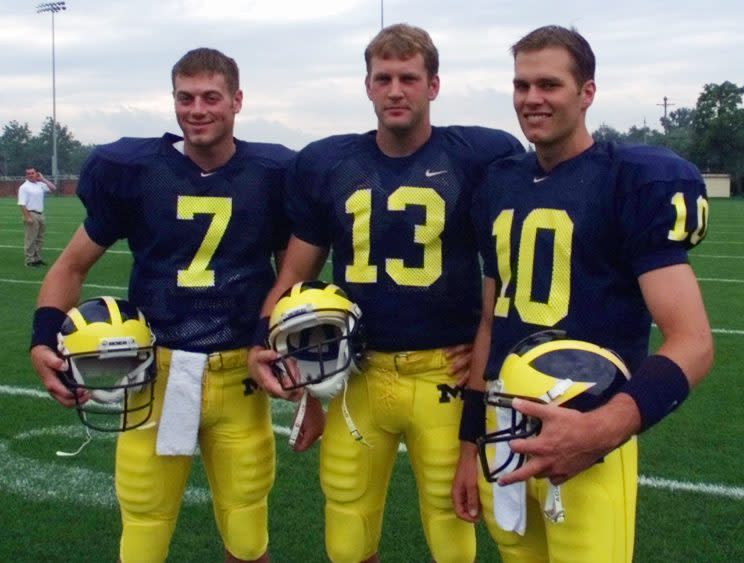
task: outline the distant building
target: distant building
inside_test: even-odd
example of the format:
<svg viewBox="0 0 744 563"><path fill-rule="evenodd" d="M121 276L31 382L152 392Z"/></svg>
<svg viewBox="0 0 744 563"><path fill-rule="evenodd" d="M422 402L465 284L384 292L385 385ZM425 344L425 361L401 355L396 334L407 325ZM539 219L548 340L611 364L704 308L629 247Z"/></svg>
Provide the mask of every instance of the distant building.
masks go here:
<svg viewBox="0 0 744 563"><path fill-rule="evenodd" d="M706 184L707 194L710 198L716 197L723 198L723 197L728 198L731 196L731 179L729 174L703 174L703 178Z"/></svg>

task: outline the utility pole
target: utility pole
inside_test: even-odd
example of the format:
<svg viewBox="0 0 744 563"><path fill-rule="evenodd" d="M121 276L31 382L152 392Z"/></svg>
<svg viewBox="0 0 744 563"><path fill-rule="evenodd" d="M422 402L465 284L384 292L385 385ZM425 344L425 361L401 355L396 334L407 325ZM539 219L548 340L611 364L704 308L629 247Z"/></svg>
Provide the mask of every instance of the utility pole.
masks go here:
<svg viewBox="0 0 744 563"><path fill-rule="evenodd" d="M384 27L384 0L380 0L380 21L381 31Z"/></svg>
<svg viewBox="0 0 744 563"><path fill-rule="evenodd" d="M47 12L51 13L52 47L52 98L53 102L52 123L52 173L54 185L58 185L57 139L56 104L56 80L55 57L55 34L54 19L55 13L66 10L65 0L57 2L50 2L37 5L36 13L42 13Z"/></svg>
<svg viewBox="0 0 744 563"><path fill-rule="evenodd" d="M670 104L668 97L664 95L663 99L663 103L659 104L655 104L658 106L663 106L664 110L664 113L663 118L666 119L667 117L667 109L669 106L673 106L677 104L671 103Z"/></svg>

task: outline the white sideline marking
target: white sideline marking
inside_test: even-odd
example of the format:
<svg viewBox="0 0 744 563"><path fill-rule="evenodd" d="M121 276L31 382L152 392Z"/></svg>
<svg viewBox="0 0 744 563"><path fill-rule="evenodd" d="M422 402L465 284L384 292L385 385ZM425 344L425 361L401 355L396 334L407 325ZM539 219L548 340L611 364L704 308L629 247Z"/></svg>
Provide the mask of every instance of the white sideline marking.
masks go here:
<svg viewBox="0 0 744 563"><path fill-rule="evenodd" d="M57 500L67 502L71 500L79 505L102 507L112 507L116 505L113 481L113 474L98 471L79 466L74 458L59 458L54 455L54 449L50 446L49 455L50 461L28 458L13 453L10 446L12 441L50 435L63 437L66 445L73 439L73 444L65 447L69 449L78 446L84 437L83 426L77 424L70 426L55 426L28 431L14 436L12 440L0 440L0 490L6 490L34 500ZM184 496L184 502L189 505L210 503L210 495L208 490L202 487L187 487ZM113 435L96 433L96 439L113 439Z"/></svg>
<svg viewBox="0 0 744 563"><path fill-rule="evenodd" d="M10 447L12 441L26 440L41 436L60 436L66 439L74 438L82 440L84 435L83 426L76 424L69 426L54 426L29 430L15 435L11 440L0 440L0 490L7 490L35 500L48 500L73 501L79 504L90 506L111 507L116 505L112 475L77 466L68 466L76 458L53 458L51 447L49 455L54 461L46 462L13 454ZM674 480L658 477L639 475L638 482L640 486L676 492L687 492L718 496L736 500L744 500L744 487ZM202 487L187 487L184 497L186 505L211 503L209 491ZM49 398L45 392L30 388L0 385L0 394L44 398ZM293 412L294 405L285 401L272 400L272 410L279 412ZM289 427L272 425L275 435L289 436ZM113 439L113 434L95 433L96 439ZM402 443L398 450L405 453L406 449Z"/></svg>
<svg viewBox="0 0 744 563"><path fill-rule="evenodd" d="M689 257L696 258L713 258L720 259L718 258L725 259L744 259L744 256L738 255L713 255L707 254L691 253Z"/></svg>
<svg viewBox="0 0 744 563"><path fill-rule="evenodd" d="M115 286L95 284L85 283L83 287L86 288L94 288L101 289L114 290L127 291L128 287ZM0 278L0 283L19 284L31 284L40 285L42 281L38 280L24 280L6 279Z"/></svg>
<svg viewBox="0 0 744 563"><path fill-rule="evenodd" d="M712 278L696 278L700 282L724 283L735 284L744 284L744 280L740 279ZM4 278L0 278L0 283L19 284L33 284L40 285L41 281L37 280L24 280ZM126 291L128 287L113 286L97 284L85 283L83 287L88 288L119 290ZM108 252L128 253L128 251L113 251L109 250ZM328 260L326 264L330 264L330 260ZM0 249L4 246L0 245Z"/></svg>
<svg viewBox="0 0 744 563"><path fill-rule="evenodd" d="M130 250L117 250L107 249L104 254L131 254ZM0 245L0 248L13 249L23 249L23 246L15 245ZM44 250L55 251L61 251L65 248L57 247L45 247Z"/></svg>
<svg viewBox="0 0 744 563"><path fill-rule="evenodd" d="M679 491L692 492L710 495L721 496L738 500L744 500L744 487L738 487L721 485L704 483L695 483L687 481L679 481L655 477L651 477L639 475L639 485L657 489L664 489L672 491Z"/></svg>
<svg viewBox="0 0 744 563"><path fill-rule="evenodd" d="M744 245L744 242L730 241L707 241L706 239L705 243L706 247L712 245Z"/></svg>
<svg viewBox="0 0 744 563"><path fill-rule="evenodd" d="M711 278L697 278L699 282L705 282L726 283L730 283L739 284L744 283L744 280L736 279L731 279Z"/></svg>
<svg viewBox="0 0 744 563"><path fill-rule="evenodd" d="M51 399L51 396L47 392L34 388L29 388L13 386L0 385L0 394L15 396L26 396L45 399Z"/></svg>
<svg viewBox="0 0 744 563"><path fill-rule="evenodd" d="M711 329L711 332L715 334L736 335L744 335L744 330L730 329Z"/></svg>

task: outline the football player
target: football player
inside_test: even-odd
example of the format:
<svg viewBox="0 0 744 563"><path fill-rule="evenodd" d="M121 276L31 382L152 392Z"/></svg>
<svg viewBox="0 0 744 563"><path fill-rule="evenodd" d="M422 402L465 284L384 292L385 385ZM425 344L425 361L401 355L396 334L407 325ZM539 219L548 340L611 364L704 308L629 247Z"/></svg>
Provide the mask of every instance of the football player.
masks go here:
<svg viewBox="0 0 744 563"><path fill-rule="evenodd" d="M632 561L636 492L636 434L648 429L677 407L711 367L713 353L712 338L700 291L686 253L704 238L709 209L704 184L696 167L664 148L594 143L584 121L595 94L595 58L587 41L573 29L547 25L530 33L512 47L514 58L513 100L520 126L536 151L497 162L489 168L487 179L476 191L472 208L485 272L482 317L476 340L461 429L461 455L452 495L459 516L473 522L481 508L504 561ZM631 377L605 405L585 412L515 398L513 408L542 422L540 435L510 441L511 451L528 459L519 469L502 473L492 486L481 477L478 499L475 438L483 433L485 379L493 379L513 346L527 336L548 328L564 331L568 336L613 350L626 361ZM495 524L493 509L505 488L526 481L526 527ZM552 489L546 484L561 485L565 522L540 509ZM664 341L654 354L648 355L651 321L657 324ZM488 381L488 390L498 382Z"/></svg>
<svg viewBox="0 0 744 563"><path fill-rule="evenodd" d="M77 303L86 274L112 243L125 238L133 255L128 297L147 317L157 341L155 405L151 424L118 435L115 480L123 526L119 554L121 561L165 561L197 441L212 491L215 516L228 561L267 561L267 496L274 480L274 442L267 394L257 389L247 371L247 347L251 341L262 302L275 279L271 256L284 251L289 233L281 203L286 167L294 153L283 146L234 140L234 121L243 103L236 61L213 49L200 48L186 53L172 69L174 107L183 138L172 134L150 139L125 138L96 149L83 167L77 193L86 209L86 218L47 275L39 293L31 350L33 364L46 389L61 404L72 407L77 401L55 374L63 365L55 353L56 335L68 309Z"/></svg>
<svg viewBox="0 0 744 563"><path fill-rule="evenodd" d="M388 483L401 440L406 444L417 485L424 534L434 560L440 563L473 561L475 554L474 526L456 518L448 493L458 456L457 432L462 405L457 372L467 372L470 348L478 321L481 278L474 233L468 215L472 189L489 162L524 151L516 139L506 132L478 127L432 127L429 107L439 94L438 53L427 31L399 23L383 29L366 47L366 91L379 121L376 131L335 136L312 143L300 152L289 173L287 207L294 226L282 269L261 313L267 317L283 292L298 281L316 279L332 247L333 281L359 306L365 325L368 351L360 373L350 377L346 394L331 399L320 454L320 479L325 498L325 538L328 557L335 562L376 561ZM261 384L276 396L287 396L267 367L278 353L257 348L251 350L251 366ZM312 441L301 435L295 449L304 449ZM349 416L356 423L354 436L347 427Z"/></svg>

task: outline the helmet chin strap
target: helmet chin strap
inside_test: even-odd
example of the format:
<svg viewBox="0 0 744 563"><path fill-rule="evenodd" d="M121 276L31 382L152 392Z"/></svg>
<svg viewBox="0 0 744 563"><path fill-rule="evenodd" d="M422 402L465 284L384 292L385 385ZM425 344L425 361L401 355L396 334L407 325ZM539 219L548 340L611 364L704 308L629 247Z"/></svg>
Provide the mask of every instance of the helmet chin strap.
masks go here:
<svg viewBox="0 0 744 563"><path fill-rule="evenodd" d="M288 441L290 447L294 447L298 437L306 413L308 392L306 387L301 397L290 433ZM352 418L348 409L346 398L348 387L348 382L346 379L343 384L343 392L341 409L347 428L355 441L359 441L365 445L371 447L356 426Z"/></svg>
<svg viewBox="0 0 744 563"><path fill-rule="evenodd" d="M555 385L539 398L542 402L549 403L558 398L562 395L572 386L574 382L570 379L562 379L557 381Z"/></svg>
<svg viewBox="0 0 744 563"><path fill-rule="evenodd" d="M560 523L565 521L565 513L562 502L560 487L559 485L555 485L548 481L548 487L546 497L543 506L543 511L546 518L550 521L556 523ZM543 395L540 399L546 402L551 402L565 393L574 383L571 379L561 379L554 386Z"/></svg>
<svg viewBox="0 0 744 563"><path fill-rule="evenodd" d="M305 389L299 402L297 410L290 433L288 441L290 447L294 447L298 437L305 416L307 404L307 399L308 393Z"/></svg>
<svg viewBox="0 0 744 563"><path fill-rule="evenodd" d="M69 452L61 450L56 450L56 455L60 457L74 457L78 455L92 440L92 436L89 427L85 426L86 437L82 444L73 452Z"/></svg>
<svg viewBox="0 0 744 563"><path fill-rule="evenodd" d="M348 381L344 381L344 386L341 409L348 429L355 441L359 441L366 446L371 447L371 444L366 441L355 425L347 407L346 396L348 388Z"/></svg>

